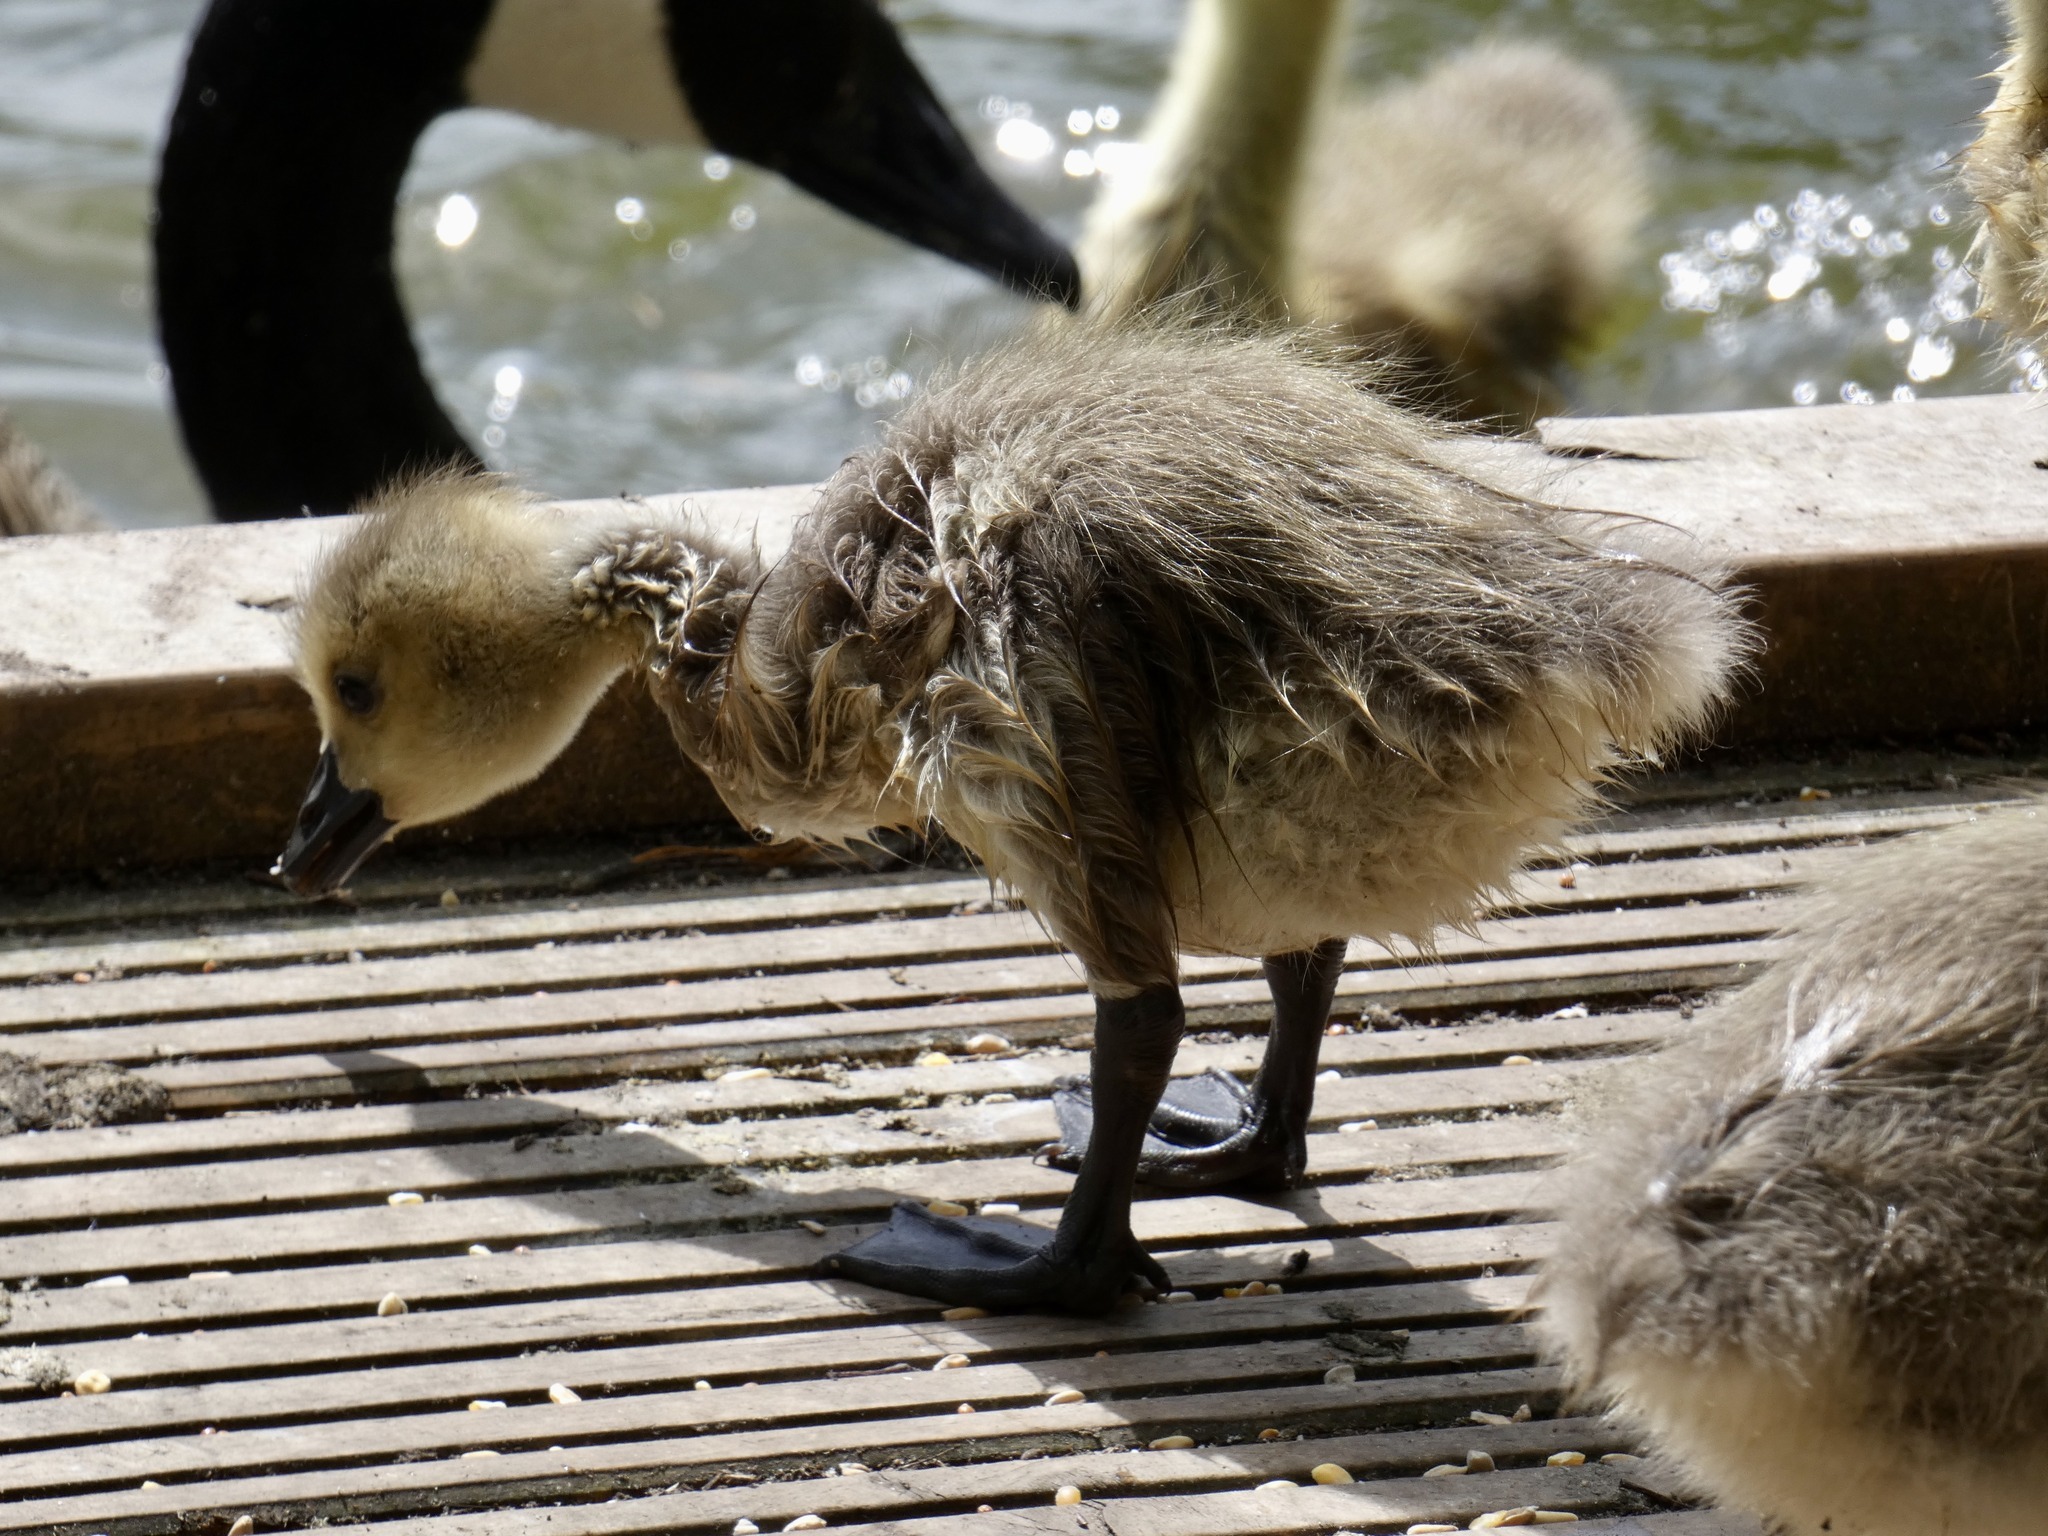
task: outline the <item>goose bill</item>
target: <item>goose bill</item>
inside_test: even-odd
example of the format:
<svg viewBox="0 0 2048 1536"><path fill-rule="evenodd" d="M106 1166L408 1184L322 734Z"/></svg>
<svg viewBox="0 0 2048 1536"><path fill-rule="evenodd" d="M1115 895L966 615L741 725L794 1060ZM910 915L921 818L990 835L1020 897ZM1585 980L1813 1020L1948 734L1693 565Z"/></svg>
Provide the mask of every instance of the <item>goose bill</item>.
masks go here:
<svg viewBox="0 0 2048 1536"><path fill-rule="evenodd" d="M384 816L380 796L371 789L350 790L343 784L332 746L324 747L286 848L270 871L300 896L326 895L340 888L394 829L397 824Z"/></svg>
<svg viewBox="0 0 2048 1536"><path fill-rule="evenodd" d="M1072 306L1080 301L1080 272L1073 256L990 179L875 0L669 0L672 59L689 108L713 148L768 168L862 221L996 278L1015 289Z"/></svg>

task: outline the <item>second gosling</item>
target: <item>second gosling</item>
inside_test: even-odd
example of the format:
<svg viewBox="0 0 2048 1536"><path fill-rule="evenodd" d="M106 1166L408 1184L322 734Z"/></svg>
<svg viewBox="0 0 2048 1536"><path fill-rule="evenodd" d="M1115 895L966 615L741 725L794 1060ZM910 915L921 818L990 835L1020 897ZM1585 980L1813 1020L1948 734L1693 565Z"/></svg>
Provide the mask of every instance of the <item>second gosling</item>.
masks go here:
<svg viewBox="0 0 2048 1536"><path fill-rule="evenodd" d="M644 670L681 746L747 826L833 842L937 822L1023 898L1083 966L1098 1016L1090 1082L1061 1099L1065 1155L1080 1173L1055 1234L900 1207L888 1229L835 1259L842 1274L955 1303L1106 1311L1133 1281L1168 1284L1129 1227L1133 1182L1285 1184L1301 1175L1318 1047L1351 934L1429 940L1577 816L1601 775L1701 724L1745 643L1729 598L1650 527L1568 514L1486 488L1452 467L1455 438L1273 337L1058 328L983 357L922 397L827 482L788 554L770 563L688 519L583 528L490 479L434 476L390 495L319 568L303 605L297 659L327 746L282 871L304 891L334 887L394 827L451 816L539 772L619 671ZM1199 1078L1161 1108L1183 1021L1177 954L1186 950L1262 957L1276 1008L1264 1066L1251 1088Z"/></svg>
<svg viewBox="0 0 2048 1536"><path fill-rule="evenodd" d="M1598 1135L1560 1195L1563 1232L1541 1281L1544 1331L1579 1390L1614 1403L1718 1499L1762 1516L1787 1536L1926 1536L1939 1532L2040 1530L2048 1494L2048 864L2048 805L2039 804L1874 851L1812 899L1785 937L1789 956L1732 1000L1698 1017L1692 1037L1628 1075L1625 1112Z"/></svg>

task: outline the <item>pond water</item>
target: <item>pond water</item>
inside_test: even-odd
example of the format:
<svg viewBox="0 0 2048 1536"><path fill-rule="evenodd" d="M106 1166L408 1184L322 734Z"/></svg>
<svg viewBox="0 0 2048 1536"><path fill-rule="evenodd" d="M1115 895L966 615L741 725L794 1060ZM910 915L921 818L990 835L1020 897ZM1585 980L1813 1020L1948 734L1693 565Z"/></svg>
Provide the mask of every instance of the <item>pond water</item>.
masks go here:
<svg viewBox="0 0 2048 1536"><path fill-rule="evenodd" d="M401 270L419 341L445 404L491 459L553 495L589 495L797 481L825 474L940 359L1000 337L1026 308L973 275L868 231L764 174L685 150L634 150L492 112L444 118L420 146L400 216ZM1971 321L1967 205L1951 185L1951 165L1988 97L2001 34L1993 0L1377 0L1355 13L1347 61L1353 87L1420 69L1431 57L1492 33L1549 38L1615 74L1649 126L1659 154L1657 207L1619 313L1571 382L1581 412L1674 411L2044 387L2048 366ZM114 520L133 525L197 520L203 505L179 449L152 334L145 227L154 154L198 0L0 0L0 399ZM1180 0L902 0L890 7L931 76L999 177L1067 237L1096 189L1092 151L1140 128L1179 27Z"/></svg>

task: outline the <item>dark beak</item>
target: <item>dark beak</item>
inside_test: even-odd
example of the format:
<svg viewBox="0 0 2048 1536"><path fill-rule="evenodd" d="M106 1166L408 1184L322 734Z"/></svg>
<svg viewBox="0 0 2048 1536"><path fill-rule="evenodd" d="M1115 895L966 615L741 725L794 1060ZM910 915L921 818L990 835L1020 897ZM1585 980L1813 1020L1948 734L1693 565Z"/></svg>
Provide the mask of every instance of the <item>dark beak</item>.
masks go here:
<svg viewBox="0 0 2048 1536"><path fill-rule="evenodd" d="M322 896L339 889L397 825L383 816L380 797L372 790L348 790L341 781L333 748L327 745L322 752L286 848L270 873L283 879L293 892L302 896Z"/></svg>
<svg viewBox="0 0 2048 1536"><path fill-rule="evenodd" d="M741 0L737 3L668 0L669 44L676 75L699 125L714 148L768 168L871 225L992 276L1017 290L1072 307L1080 301L1080 273L1073 256L1003 192L984 171L874 0Z"/></svg>

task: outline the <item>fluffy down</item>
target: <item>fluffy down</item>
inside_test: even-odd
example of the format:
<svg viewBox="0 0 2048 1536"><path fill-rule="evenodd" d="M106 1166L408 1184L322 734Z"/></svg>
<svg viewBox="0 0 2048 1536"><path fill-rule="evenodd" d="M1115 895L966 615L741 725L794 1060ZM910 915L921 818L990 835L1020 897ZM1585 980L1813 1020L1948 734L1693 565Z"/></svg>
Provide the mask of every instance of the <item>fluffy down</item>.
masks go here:
<svg viewBox="0 0 2048 1536"><path fill-rule="evenodd" d="M1598 779L1619 762L1656 753L1711 713L1747 638L1711 571L1652 527L1570 515L1485 489L1448 466L1451 437L1279 339L1063 327L983 357L922 397L832 478L791 553L750 588L699 583L696 608L728 617L653 659L679 740L746 822L825 838L934 817L1030 902L1108 996L1174 980L1176 947L1253 955L1301 951L1335 935L1427 937L1439 923L1467 920L1478 897L1582 810Z"/></svg>
<svg viewBox="0 0 2048 1536"><path fill-rule="evenodd" d="M8 414L0 411L0 537L95 531L107 526L98 514L84 501L68 479L50 464L38 447L22 434Z"/></svg>
<svg viewBox="0 0 2048 1536"><path fill-rule="evenodd" d="M1984 221L1973 246L1972 261L1982 286L1986 310L2017 336L2036 340L2048 333L2048 162L2042 155L2048 144L2048 5L2041 0L2009 0L2015 36L2012 54L1999 71L2000 89L1984 116L1985 127L1962 161L1962 182L1982 211Z"/></svg>
<svg viewBox="0 0 2048 1536"><path fill-rule="evenodd" d="M1773 1518L1797 1536L1921 1536L1948 1531L2038 1530L2048 1485L2048 877L2048 810L2031 807L1873 852L1811 901L1788 934L1791 957L1701 1020L1690 1037L1619 1084L1629 1109L1592 1144L1560 1194L1563 1234L1542 1283L1543 1329L1581 1390L1610 1398L1724 1501Z"/></svg>
<svg viewBox="0 0 2048 1536"><path fill-rule="evenodd" d="M1337 109L1315 141L1295 227L1296 317L1343 333L1409 363L1425 396L1468 414L1532 418L1564 404L1549 376L1568 347L1587 338L1611 304L1649 205L1647 156L1634 120L1610 79L1546 45L1498 42L1461 52L1417 80Z"/></svg>

